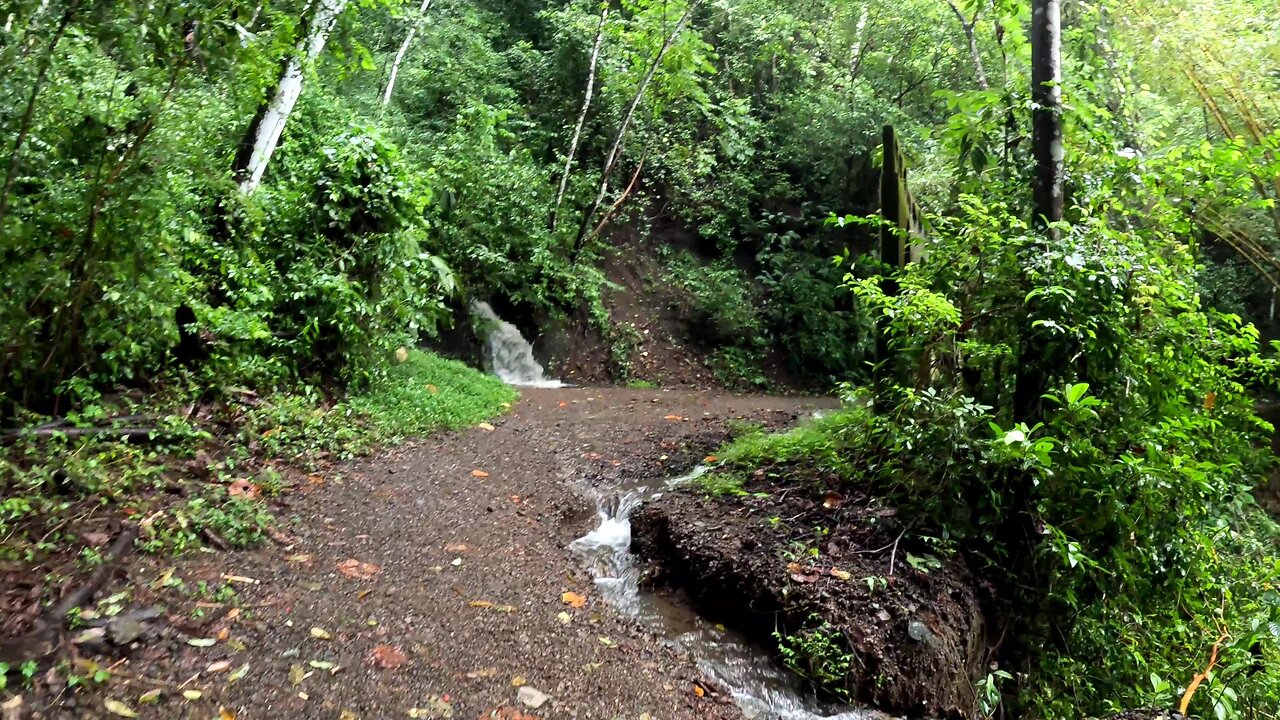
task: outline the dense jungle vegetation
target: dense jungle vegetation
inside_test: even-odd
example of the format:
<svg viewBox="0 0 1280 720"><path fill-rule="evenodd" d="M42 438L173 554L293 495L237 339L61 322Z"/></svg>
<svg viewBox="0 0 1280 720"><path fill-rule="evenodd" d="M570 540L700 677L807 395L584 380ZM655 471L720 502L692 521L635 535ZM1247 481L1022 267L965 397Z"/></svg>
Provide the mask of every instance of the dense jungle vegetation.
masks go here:
<svg viewBox="0 0 1280 720"><path fill-rule="evenodd" d="M306 463L347 456L398 436L479 422L515 395L482 375L420 350L466 319L469 299L487 300L529 328L551 319L585 327L610 351L613 380L629 382L634 332L609 314L610 264L649 254L663 271L648 281L674 295L722 382L766 388L780 372L796 387L865 396L869 406L831 416L795 435L749 437L725 459L808 464L891 498L949 547L1005 570L995 582L1007 611L1001 651L1020 660L987 676L992 716L1077 719L1142 706L1178 707L1197 717L1274 719L1280 704L1280 534L1260 505L1273 469L1270 424L1257 413L1276 389L1276 305L1280 276L1280 13L1266 0L1054 0L153 0L10 0L0 5L0 443L0 559L40 567L68 549L63 521L114 506L130 516L178 502L139 538L152 551L254 543L265 531L255 496L279 485L271 457ZM877 213L882 126L894 125L908 159L910 188L927 215L923 260L898 268L881 259ZM170 467L194 461L224 484L161 500ZM256 474L253 494L234 486L248 467ZM1060 11L1061 36L1045 29Z"/></svg>

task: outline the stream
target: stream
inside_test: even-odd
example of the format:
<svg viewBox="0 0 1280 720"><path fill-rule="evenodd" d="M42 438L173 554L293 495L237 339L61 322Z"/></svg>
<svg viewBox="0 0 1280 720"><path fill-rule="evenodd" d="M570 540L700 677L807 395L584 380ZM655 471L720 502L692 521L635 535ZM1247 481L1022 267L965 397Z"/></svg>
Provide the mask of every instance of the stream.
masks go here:
<svg viewBox="0 0 1280 720"><path fill-rule="evenodd" d="M590 571L606 601L694 659L701 672L729 688L746 717L761 720L875 720L887 717L880 713L820 702L798 677L773 659L769 652L739 634L707 621L687 606L664 595L639 589L640 571L631 553L631 514L647 500L658 497L664 490L696 479L709 469L700 465L687 474L657 486L633 483L597 493L598 524L592 531L571 543L571 549ZM532 347L515 326L501 319L488 303L473 300L471 310L481 322L491 371L508 384L526 387L564 387L560 381L546 378L543 366L535 359Z"/></svg>
<svg viewBox="0 0 1280 720"><path fill-rule="evenodd" d="M709 469L700 465L691 472L655 487L637 484L597 493L598 525L570 546L590 571L606 601L694 659L701 671L729 688L746 717L762 720L816 720L824 718L844 720L870 720L886 717L875 711L853 709L818 700L802 681L770 656L769 652L731 630L713 624L673 598L639 588L640 570L631 553L631 514L646 501L660 496L664 490L695 479Z"/></svg>

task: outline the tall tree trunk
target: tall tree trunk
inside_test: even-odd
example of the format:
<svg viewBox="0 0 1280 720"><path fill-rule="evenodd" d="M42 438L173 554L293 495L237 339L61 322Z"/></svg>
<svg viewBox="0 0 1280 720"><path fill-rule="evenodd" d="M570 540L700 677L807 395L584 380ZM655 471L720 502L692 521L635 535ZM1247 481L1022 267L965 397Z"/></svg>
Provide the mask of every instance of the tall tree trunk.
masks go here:
<svg viewBox="0 0 1280 720"><path fill-rule="evenodd" d="M400 67L417 32L416 19L411 26L394 59L383 96L382 103L384 107L390 103ZM432 0L423 0L418 15L425 15L432 4Z"/></svg>
<svg viewBox="0 0 1280 720"><path fill-rule="evenodd" d="M575 159L588 112L594 96L597 70L609 9L607 2L602 8L599 23L593 45L584 100L570 144L562 177L557 194L556 201L549 220L549 227L553 232L557 226L559 213L567 188L573 163Z"/></svg>
<svg viewBox="0 0 1280 720"><path fill-rule="evenodd" d="M1033 0L1031 40L1032 52L1033 150L1036 166L1034 188L1034 199L1037 216L1047 223L1057 222L1063 219L1064 197L1063 182L1064 152L1061 116L1061 51L1060 0ZM1056 231L1049 230L1050 238L1056 238Z"/></svg>
<svg viewBox="0 0 1280 720"><path fill-rule="evenodd" d="M979 49L975 30L979 16L980 10L975 11L973 18L968 21L964 16L956 4L952 0L948 0L948 4L959 21L967 39L971 55L975 68L976 81L979 88L984 91L989 89L989 84Z"/></svg>
<svg viewBox="0 0 1280 720"><path fill-rule="evenodd" d="M1060 233L1050 225L1063 219L1063 181L1064 151L1061 121L1061 76L1060 11L1059 0L1033 0L1031 21L1033 125L1032 130L1033 155L1036 163L1033 190L1036 220L1045 226L1048 242L1056 242ZM1039 301L1033 300L1026 305L1015 383L1013 403L1014 419L1032 425L1042 414L1041 399L1047 389L1049 371L1065 362L1060 342L1046 337L1033 324L1040 312Z"/></svg>
<svg viewBox="0 0 1280 720"><path fill-rule="evenodd" d="M246 136L246 145L251 137L251 151L243 165L235 168L241 192L246 195L252 194L260 183L288 120L301 93L305 70L322 52L328 37L348 0L318 0L308 35L299 45L297 53L286 64L274 97L256 117Z"/></svg>
<svg viewBox="0 0 1280 720"><path fill-rule="evenodd" d="M571 262L575 262L590 232L591 223L602 204L607 193L610 176L616 168L629 127L648 87L659 67L700 4L702 0L692 0L688 8L677 23L659 51L655 56L646 74L640 82L634 95L625 112L606 159L598 192L594 200L584 215L570 255Z"/></svg>

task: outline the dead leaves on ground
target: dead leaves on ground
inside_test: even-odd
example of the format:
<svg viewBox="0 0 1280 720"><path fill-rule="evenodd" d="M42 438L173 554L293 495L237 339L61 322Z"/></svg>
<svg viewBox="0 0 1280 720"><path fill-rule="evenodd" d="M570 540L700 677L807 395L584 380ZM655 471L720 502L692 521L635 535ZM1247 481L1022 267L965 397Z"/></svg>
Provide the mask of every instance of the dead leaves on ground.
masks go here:
<svg viewBox="0 0 1280 720"><path fill-rule="evenodd" d="M587 598L579 593L568 591L561 595L562 602L576 609L583 608L587 602Z"/></svg>
<svg viewBox="0 0 1280 720"><path fill-rule="evenodd" d="M542 720L541 717L525 713L515 708L503 706L493 709L480 715L476 720Z"/></svg>
<svg viewBox="0 0 1280 720"><path fill-rule="evenodd" d="M384 669L396 669L402 665L407 661L407 657L403 651L396 647L389 645L378 645L372 649L366 657L366 661L373 666Z"/></svg>
<svg viewBox="0 0 1280 720"><path fill-rule="evenodd" d="M852 577L851 573L834 567L826 570L817 567L802 565L796 562L792 562L787 565L787 570L792 581L804 584L815 583L825 574L842 581L849 581Z"/></svg>
<svg viewBox="0 0 1280 720"><path fill-rule="evenodd" d="M370 563L362 562L354 558L350 558L341 562L337 566L338 572L349 579L355 579L364 580L369 579L377 575L381 570L380 566Z"/></svg>

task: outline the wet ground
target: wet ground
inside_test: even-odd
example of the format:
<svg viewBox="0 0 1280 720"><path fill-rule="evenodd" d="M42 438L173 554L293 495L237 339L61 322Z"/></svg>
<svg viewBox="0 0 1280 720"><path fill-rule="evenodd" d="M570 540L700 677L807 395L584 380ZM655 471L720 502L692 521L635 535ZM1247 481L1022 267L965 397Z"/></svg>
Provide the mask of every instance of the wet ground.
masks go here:
<svg viewBox="0 0 1280 720"><path fill-rule="evenodd" d="M727 436L726 421L744 417L771 425L785 424L831 401L615 389L529 389L511 414L485 427L427 438L353 466L345 474L314 478L307 491L291 497L283 523L285 542L255 552L211 555L177 562L173 575L190 587L236 587L235 601L211 592L193 617L173 618L159 639L141 641L98 690L30 709L47 718L105 717L106 700L119 700L145 718L290 718L360 719L417 717L492 718L741 718L731 692L708 673L709 668L625 608L607 603L582 553L571 545L600 524L595 498L612 486L680 476ZM163 560L150 560L130 572L139 597L170 569ZM140 704L137 697L150 688L161 690L159 704Z"/></svg>

